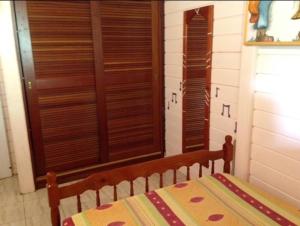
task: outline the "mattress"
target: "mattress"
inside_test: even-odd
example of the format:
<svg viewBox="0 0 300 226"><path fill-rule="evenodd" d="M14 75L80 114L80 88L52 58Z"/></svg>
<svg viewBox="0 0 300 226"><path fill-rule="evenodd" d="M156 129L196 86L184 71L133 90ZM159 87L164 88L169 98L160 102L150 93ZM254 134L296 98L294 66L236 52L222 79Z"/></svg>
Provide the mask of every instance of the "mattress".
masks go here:
<svg viewBox="0 0 300 226"><path fill-rule="evenodd" d="M259 190L247 183L233 176L226 174L215 174L210 176L206 176L196 180L192 180L155 190L147 193L134 196L111 203L102 205L96 208L87 210L72 216L64 220L63 226L95 226L106 225L110 226L131 225L172 225L176 226L187 225L222 225L226 226L253 225L278 225L291 226L300 225L300 210L285 203Z"/></svg>

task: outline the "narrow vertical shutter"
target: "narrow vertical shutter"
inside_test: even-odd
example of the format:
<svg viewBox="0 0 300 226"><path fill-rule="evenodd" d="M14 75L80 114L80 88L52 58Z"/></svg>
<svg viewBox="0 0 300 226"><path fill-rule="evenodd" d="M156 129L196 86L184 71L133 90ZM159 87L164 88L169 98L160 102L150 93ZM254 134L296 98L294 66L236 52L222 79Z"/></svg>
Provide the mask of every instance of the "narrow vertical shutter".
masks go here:
<svg viewBox="0 0 300 226"><path fill-rule="evenodd" d="M186 27L185 55L184 64L184 84L183 109L184 113L183 122L183 137L184 151L200 150L198 149L208 148L208 117L207 112L209 107L208 86L210 86L210 81L208 81L207 66L209 63L207 62L209 50L209 38L208 40L209 24L207 18L201 15L201 10L199 14L198 14L191 10L192 18L188 18L189 22Z"/></svg>

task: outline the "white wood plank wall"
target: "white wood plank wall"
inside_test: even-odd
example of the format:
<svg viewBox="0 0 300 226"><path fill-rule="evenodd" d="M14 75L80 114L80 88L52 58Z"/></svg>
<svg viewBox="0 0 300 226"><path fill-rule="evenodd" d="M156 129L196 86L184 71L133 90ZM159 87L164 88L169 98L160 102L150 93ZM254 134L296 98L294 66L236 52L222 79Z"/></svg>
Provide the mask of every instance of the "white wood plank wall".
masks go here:
<svg viewBox="0 0 300 226"><path fill-rule="evenodd" d="M300 81L300 73L299 69L300 55L300 48L281 48L260 48L258 51L257 61L256 86L254 109L251 155L250 172L250 182L300 207L300 101L299 103L300 91L299 87Z"/></svg>

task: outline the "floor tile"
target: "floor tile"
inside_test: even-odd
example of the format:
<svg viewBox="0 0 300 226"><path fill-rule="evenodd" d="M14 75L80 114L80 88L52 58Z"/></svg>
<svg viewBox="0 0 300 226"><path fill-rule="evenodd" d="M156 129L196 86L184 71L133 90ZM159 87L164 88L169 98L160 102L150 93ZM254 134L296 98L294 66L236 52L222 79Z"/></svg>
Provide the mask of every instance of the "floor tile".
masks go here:
<svg viewBox="0 0 300 226"><path fill-rule="evenodd" d="M26 218L26 226L52 226L51 224L51 220L49 212L48 214L44 214L32 216L33 217Z"/></svg>
<svg viewBox="0 0 300 226"><path fill-rule="evenodd" d="M6 205L6 206L1 208L0 213L0 225L2 224L6 224L11 222L20 221L25 219L24 211L24 207L22 202L21 202L14 204L10 205Z"/></svg>
<svg viewBox="0 0 300 226"><path fill-rule="evenodd" d="M25 220L21 220L23 221L16 221L5 224L0 224L0 226L26 226Z"/></svg>
<svg viewBox="0 0 300 226"><path fill-rule="evenodd" d="M25 213L25 217L27 218L41 215L48 214L49 214L50 211L48 203L48 199L45 197L41 199L36 199L29 201L24 202Z"/></svg>

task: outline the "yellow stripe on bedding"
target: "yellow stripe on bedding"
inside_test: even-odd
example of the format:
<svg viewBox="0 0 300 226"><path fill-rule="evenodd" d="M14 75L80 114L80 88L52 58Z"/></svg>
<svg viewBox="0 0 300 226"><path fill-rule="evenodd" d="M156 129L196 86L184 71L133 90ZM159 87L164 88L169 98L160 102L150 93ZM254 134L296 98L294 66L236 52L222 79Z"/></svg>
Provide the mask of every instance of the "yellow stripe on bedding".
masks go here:
<svg viewBox="0 0 300 226"><path fill-rule="evenodd" d="M142 220L141 221L142 225L149 225L149 226L153 225L157 225L161 224L161 221L159 221L159 217L157 217L157 213L155 214L149 205L151 205L151 202L147 203L147 200L144 195L137 195L139 196L134 196L127 199L127 202L130 206L136 215L137 218Z"/></svg>
<svg viewBox="0 0 300 226"><path fill-rule="evenodd" d="M188 213L189 217L193 219L199 225L216 225L217 221L210 220L215 218L219 218L218 223L225 225L245 226L246 225L251 225L243 219L239 217L230 209L218 200L209 192L196 181L188 181L190 182L185 182L186 186L179 188L175 186L172 186L165 188L165 192L167 192L173 201L177 203L183 209L185 213ZM180 211L176 212L181 219ZM168 198L165 202L169 202Z"/></svg>
<svg viewBox="0 0 300 226"><path fill-rule="evenodd" d="M180 219L185 225L189 225L191 226L195 225L200 225L198 221L198 223L192 218L190 214L186 212L185 208L184 208L178 204L176 200L169 194L168 189L164 188L166 189L162 189L156 190L157 194L162 198L175 214L176 216L180 218Z"/></svg>
<svg viewBox="0 0 300 226"><path fill-rule="evenodd" d="M130 215L126 205L123 202L125 201L120 201L109 204L102 205L99 209L91 209L84 212L86 218L91 226L108 225L110 224L119 222L120 224L123 222L127 225L131 225L133 226L138 225L134 218Z"/></svg>
<svg viewBox="0 0 300 226"><path fill-rule="evenodd" d="M277 226L278 224L247 203L225 187L212 177L204 177L198 181L200 184L205 186L211 191L215 194L215 196L219 198L219 199L233 210L238 213L251 224L254 225L265 225L266 223L271 226L273 225Z"/></svg>
<svg viewBox="0 0 300 226"><path fill-rule="evenodd" d="M86 221L84 214L85 213L79 213L81 214L77 214L73 216L72 215L72 219L75 225L78 226L89 226L91 225L87 222Z"/></svg>
<svg viewBox="0 0 300 226"><path fill-rule="evenodd" d="M228 174L221 174L224 176L235 184L247 193L273 210L298 225L300 225L300 211L294 207L279 199L269 194L246 182L239 179L238 178Z"/></svg>

